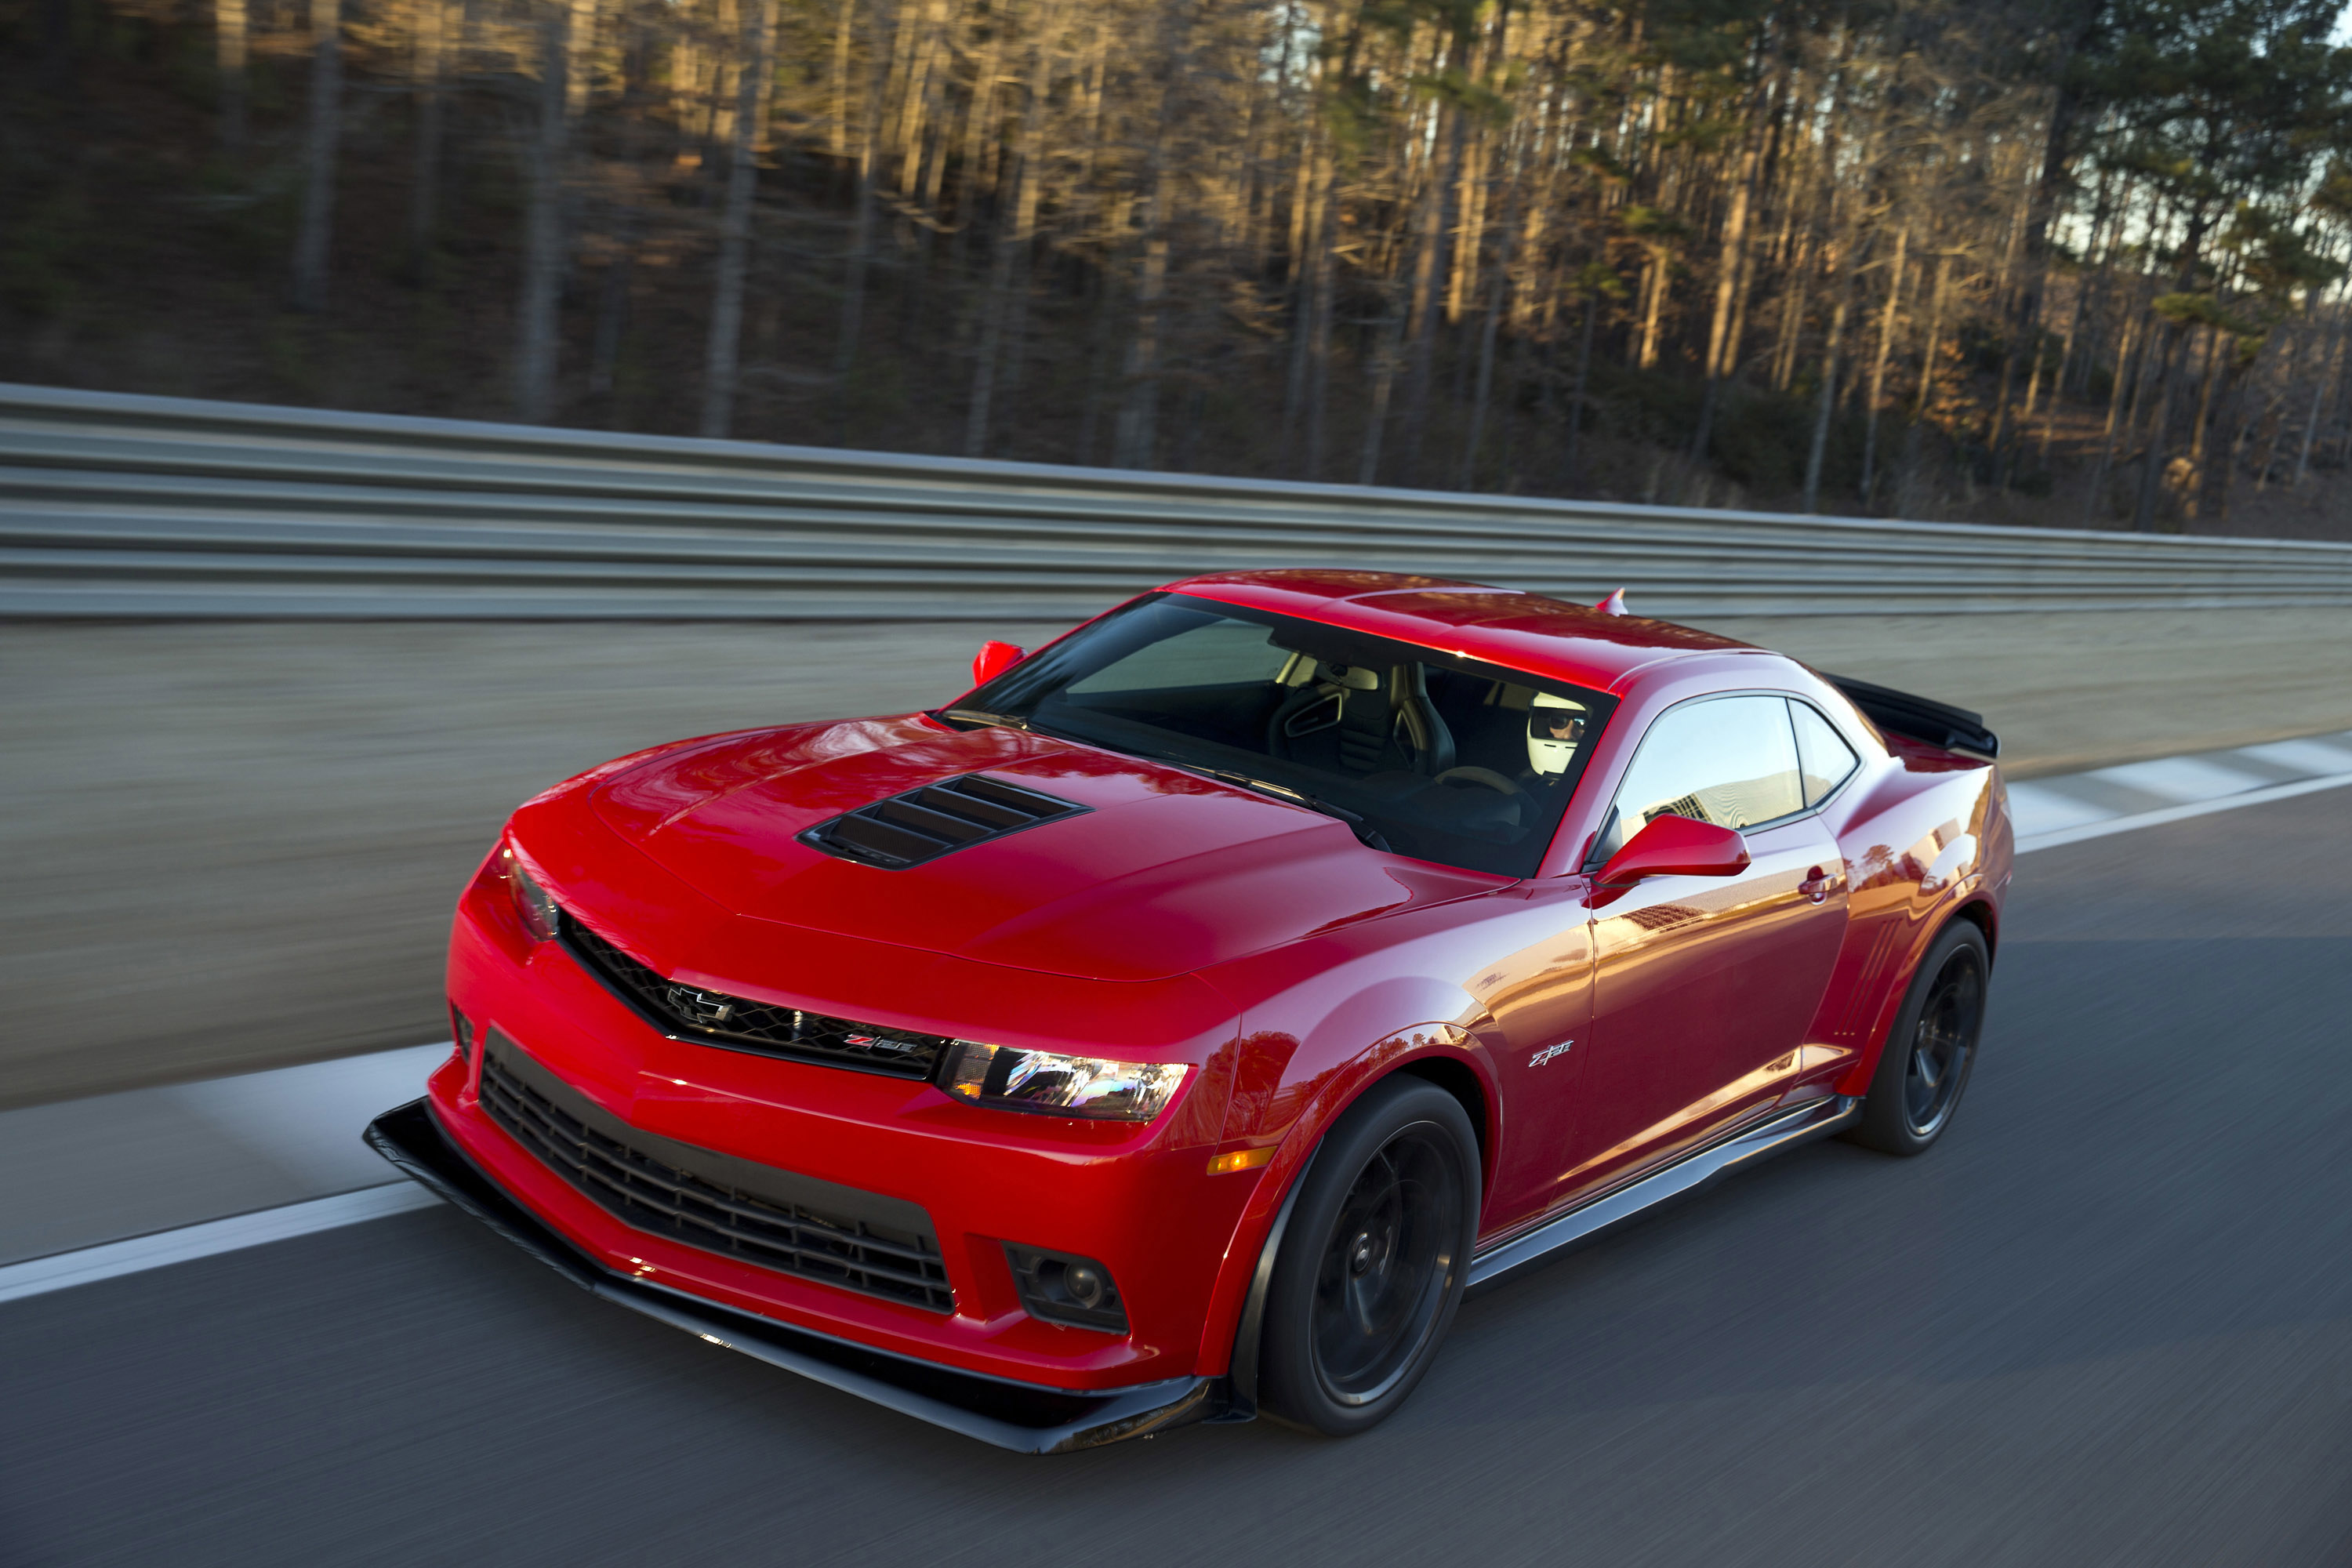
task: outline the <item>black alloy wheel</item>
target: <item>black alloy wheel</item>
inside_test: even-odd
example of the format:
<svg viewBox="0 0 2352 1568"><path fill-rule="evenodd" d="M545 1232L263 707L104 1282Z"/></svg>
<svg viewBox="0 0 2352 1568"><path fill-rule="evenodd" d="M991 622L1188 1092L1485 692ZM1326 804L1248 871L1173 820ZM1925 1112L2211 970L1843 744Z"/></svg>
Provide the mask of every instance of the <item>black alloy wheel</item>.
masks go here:
<svg viewBox="0 0 2352 1568"><path fill-rule="evenodd" d="M1854 1141L1893 1154L1917 1154L1935 1143L1949 1123L1974 1066L1986 1007L1990 957L1982 931L1969 921L1954 920L1929 947L1894 1026L1864 1104L1861 1123L1851 1135Z"/></svg>
<svg viewBox="0 0 2352 1568"><path fill-rule="evenodd" d="M1307 1173L1276 1263L1263 1330L1261 1396L1272 1413L1334 1436L1364 1430L1391 1414L1427 1371L1463 1294L1475 1230L1480 1181L1476 1138L1459 1102L1426 1080L1400 1075L1373 1087L1327 1134Z"/></svg>

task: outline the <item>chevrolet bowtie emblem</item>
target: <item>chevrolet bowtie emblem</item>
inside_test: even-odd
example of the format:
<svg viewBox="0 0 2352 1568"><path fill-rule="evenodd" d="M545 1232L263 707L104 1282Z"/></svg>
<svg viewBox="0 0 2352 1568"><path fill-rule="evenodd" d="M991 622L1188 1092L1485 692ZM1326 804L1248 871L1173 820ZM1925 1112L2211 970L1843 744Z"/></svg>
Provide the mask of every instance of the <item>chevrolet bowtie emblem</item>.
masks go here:
<svg viewBox="0 0 2352 1568"><path fill-rule="evenodd" d="M681 1016L696 1024L707 1026L723 1024L730 1018L737 1005L735 999L722 994L708 993L684 984L673 984L667 988L667 1000L670 1007Z"/></svg>

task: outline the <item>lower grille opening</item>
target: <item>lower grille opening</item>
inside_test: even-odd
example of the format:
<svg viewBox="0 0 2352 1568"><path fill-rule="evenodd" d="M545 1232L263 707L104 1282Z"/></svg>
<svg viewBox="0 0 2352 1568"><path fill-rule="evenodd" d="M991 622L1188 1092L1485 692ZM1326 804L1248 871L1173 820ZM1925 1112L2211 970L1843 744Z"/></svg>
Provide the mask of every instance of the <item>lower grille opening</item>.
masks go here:
<svg viewBox="0 0 2352 1568"><path fill-rule="evenodd" d="M955 1308L934 1231L915 1206L646 1134L604 1113L530 1059L503 1036L492 1031L485 1047L479 1101L491 1119L556 1173L598 1205L633 1226L763 1267L938 1311ZM895 1210L903 1226L837 1211L860 1207ZM806 1188L817 1200L814 1206L790 1195L792 1187ZM751 1180L766 1191L745 1191L741 1180Z"/></svg>

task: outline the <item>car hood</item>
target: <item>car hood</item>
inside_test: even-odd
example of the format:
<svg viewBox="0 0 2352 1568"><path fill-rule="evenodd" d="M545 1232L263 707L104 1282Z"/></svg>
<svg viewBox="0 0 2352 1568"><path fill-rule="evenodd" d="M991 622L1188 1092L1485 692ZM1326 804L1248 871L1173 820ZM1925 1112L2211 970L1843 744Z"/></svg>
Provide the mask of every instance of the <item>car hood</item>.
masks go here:
<svg viewBox="0 0 2352 1568"><path fill-rule="evenodd" d="M1030 732L997 728L957 731L919 716L798 726L691 742L595 779L588 805L601 823L719 906L740 916L1034 971L1096 980L1152 980L1181 974L1373 915L1483 890L1499 881L1368 849L1335 819L1167 766ZM1088 808L894 871L837 858L798 841L803 829L889 795L978 772Z"/></svg>

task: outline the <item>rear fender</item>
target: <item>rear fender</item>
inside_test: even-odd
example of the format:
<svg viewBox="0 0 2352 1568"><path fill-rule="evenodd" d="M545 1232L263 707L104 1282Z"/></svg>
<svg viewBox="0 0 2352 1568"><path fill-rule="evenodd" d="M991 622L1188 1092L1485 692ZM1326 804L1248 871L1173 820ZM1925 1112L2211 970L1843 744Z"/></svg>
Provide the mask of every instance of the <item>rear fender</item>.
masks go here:
<svg viewBox="0 0 2352 1568"><path fill-rule="evenodd" d="M1835 1093L1847 1096L1865 1096L1890 1039L1892 1027L1928 949L1955 919L1970 919L1985 931L1989 950L1992 943L1997 916L1993 903L1984 891L1982 876L1972 876L1952 889L1950 898L1938 900L1915 919L1899 963L1888 966L1887 977L1862 1053L1835 1085Z"/></svg>
<svg viewBox="0 0 2352 1568"><path fill-rule="evenodd" d="M1866 1095L1900 1007L1928 948L1952 919L1967 915L1984 927L1990 943L1997 934L1999 909L2013 862L2013 835L1996 771L1979 767L1936 784L1841 834L1841 841L1913 842L1887 862L1909 886L1900 911L1890 915L1898 927L1884 963L1858 982L1875 993L1864 999L1867 1021L1846 1038L1859 1041L1860 1050L1835 1082L1835 1093ZM1848 1005L1842 998L1825 998L1824 1016L1815 1022L1817 1030Z"/></svg>

